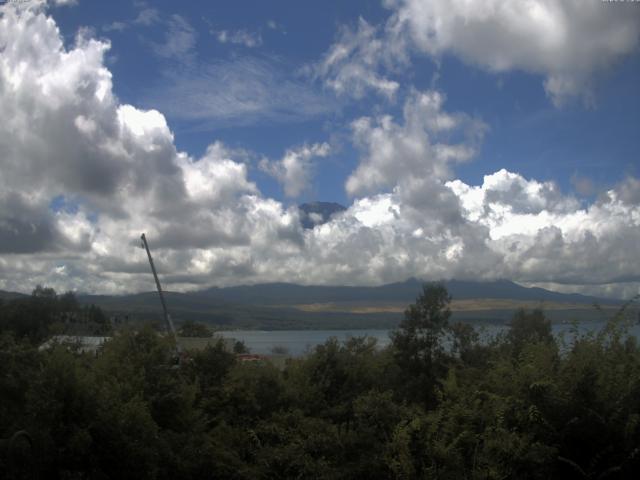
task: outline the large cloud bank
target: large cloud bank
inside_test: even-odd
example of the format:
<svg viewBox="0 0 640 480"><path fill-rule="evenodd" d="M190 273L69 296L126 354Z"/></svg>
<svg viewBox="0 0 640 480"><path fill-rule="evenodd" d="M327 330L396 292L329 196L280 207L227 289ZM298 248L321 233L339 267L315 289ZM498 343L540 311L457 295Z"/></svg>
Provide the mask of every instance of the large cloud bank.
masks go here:
<svg viewBox="0 0 640 480"><path fill-rule="evenodd" d="M438 91L411 91L400 119L385 115L357 118L351 125L352 142L360 150L360 163L345 184L354 204L330 222L304 231L297 211L263 195L251 179L245 153L214 141L200 159L176 150L171 130L161 112L119 103L113 93L111 75L103 60L110 44L79 35L72 47L65 47L55 23L42 9L19 9L7 5L0 20L0 110L5 116L0 128L0 289L28 291L38 282L59 288L105 293L150 289L147 260L139 245L139 234L146 232L168 289L274 281L287 281L311 284L378 284L415 276L425 278L505 278L534 283L550 282L588 290L592 284L618 295L637 293L640 282L640 181L631 178L588 205L562 193L553 183L538 182L504 170L486 176L482 185L468 185L455 178L455 164L472 160L486 130L482 121L462 113L446 111L446 97ZM262 164L294 194L306 185L311 157L325 155L329 146L322 144L290 149L281 161Z"/></svg>
<svg viewBox="0 0 640 480"><path fill-rule="evenodd" d="M393 13L384 26L374 27L361 19L355 30L344 29L316 70L327 86L338 92L361 97L365 90L372 90L391 98L399 88L398 83L391 78L394 70L407 63L408 57L415 53L428 55L437 61L446 54L455 55L466 63L496 73L518 70L540 75L547 94L557 107L572 97L581 97L588 103L592 103L594 81L612 65L634 51L640 42L640 10L634 2L609 2L601 0L526 0L518 1L496 0L385 0L384 4Z"/></svg>

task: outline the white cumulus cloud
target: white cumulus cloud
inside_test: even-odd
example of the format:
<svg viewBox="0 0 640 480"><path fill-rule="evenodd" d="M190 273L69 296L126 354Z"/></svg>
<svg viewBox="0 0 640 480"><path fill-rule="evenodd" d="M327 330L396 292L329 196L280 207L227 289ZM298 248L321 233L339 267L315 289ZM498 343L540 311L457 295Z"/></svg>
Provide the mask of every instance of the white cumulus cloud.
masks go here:
<svg viewBox="0 0 640 480"><path fill-rule="evenodd" d="M502 170L485 177L482 186L469 186L458 180L446 183L461 201L465 218L488 228L490 233L488 245L503 258L500 275L508 278L515 277L527 282L554 282L560 284L598 284L640 282L636 258L640 251L640 202L627 203L629 185L637 183L636 179L629 179L607 192L599 201L583 208L575 198L562 195L554 185L526 179L515 173Z"/></svg>
<svg viewBox="0 0 640 480"><path fill-rule="evenodd" d="M307 189L309 188L313 172L313 166L312 159L319 157L326 157L330 152L330 147L328 143L317 143L310 145L303 145L302 147L288 150L283 157L283 158L277 161L270 161L267 159L262 159L259 164L260 169L277 179L283 186L285 195L289 197L297 197Z"/></svg>
<svg viewBox="0 0 640 480"><path fill-rule="evenodd" d="M384 5L392 12L390 17L383 25L375 26L360 18L357 28L343 27L335 42L313 69L315 75L339 95L347 94L360 99L370 90L392 99L401 86L393 75L409 67L415 54L426 54L438 62L443 55L453 54L468 64L492 72L521 71L541 76L545 91L555 105L559 106L574 97L580 97L588 104L594 103L593 88L597 78L625 57L637 51L640 40L640 9L632 2L609 2L598 0L527 0L521 1L499 0L384 0Z"/></svg>
<svg viewBox="0 0 640 480"><path fill-rule="evenodd" d="M453 164L470 160L476 152L476 148L487 127L480 121L461 113L450 114L443 109L445 98L441 92L435 91L420 92L414 91L406 100L403 111L403 123L398 125L390 115L385 115L375 118L363 117L353 122L352 127L355 142L365 153L355 171L351 174L346 183L347 192L351 195L364 194L399 185L409 186L413 182L423 180L440 181L451 177ZM456 143L449 142L450 136L455 133L462 135L463 141Z"/></svg>
<svg viewBox="0 0 640 480"><path fill-rule="evenodd" d="M455 178L455 164L471 160L479 147L486 128L481 121L466 114L446 111L444 95L439 91L410 92L400 118L376 114L355 120L350 128L361 160L345 184L354 202L328 222L303 230L297 209L265 196L250 178L246 152L214 141L201 157L177 150L167 118L158 110L120 103L113 93L111 74L103 62L109 43L80 35L70 47L64 44L54 20L41 9L21 9L4 4L0 21L0 108L5 115L0 130L0 289L27 291L39 282L61 290L73 288L97 293L150 290L148 266L139 245L139 234L146 232L167 289L273 281L327 284L377 284L411 277L492 279L505 278L536 284L568 285L576 289L622 294L637 292L640 280L640 180L631 177L603 193L589 205L563 193L554 183L537 181L503 169L485 177L482 185L470 185ZM305 189L313 169L312 158L329 154L327 144L305 145L289 149L281 159L264 165L282 181L291 196Z"/></svg>
<svg viewBox="0 0 640 480"><path fill-rule="evenodd" d="M538 74L544 77L544 88L555 104L560 104L569 97L577 95L589 98L594 77L636 49L640 38L640 9L630 2L604 2L600 0L533 0L519 1L497 0L386 0L386 5L394 12L386 27L389 40L409 44L420 51L436 57L449 53L456 55L466 62L494 72L517 70Z"/></svg>

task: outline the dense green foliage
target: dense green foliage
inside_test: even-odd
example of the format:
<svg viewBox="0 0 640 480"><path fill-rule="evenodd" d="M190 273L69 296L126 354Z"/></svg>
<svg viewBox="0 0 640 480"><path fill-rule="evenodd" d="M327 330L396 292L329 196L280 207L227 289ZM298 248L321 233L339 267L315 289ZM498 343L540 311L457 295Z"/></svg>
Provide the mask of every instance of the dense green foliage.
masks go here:
<svg viewBox="0 0 640 480"><path fill-rule="evenodd" d="M72 291L59 295L53 289L37 286L33 291L31 296L5 301L0 300L0 332L11 332L16 338L25 338L33 342L38 342L54 334L85 335L108 335L112 328L106 316L100 308L93 305L80 305Z"/></svg>
<svg viewBox="0 0 640 480"><path fill-rule="evenodd" d="M205 325L191 320L185 320L179 327L177 333L179 336L186 337L191 337L206 338L211 337L213 333L211 329Z"/></svg>
<svg viewBox="0 0 640 480"><path fill-rule="evenodd" d="M6 332L0 336L0 436L6 438L24 428L32 435L36 460L30 465L10 466L7 452L0 459L0 472L26 479L36 468L42 478L229 478L233 479L278 478L402 478L634 478L640 466L640 349L635 338L625 335L625 312L611 319L600 333L557 340L551 335L550 324L541 311L516 313L509 332L489 343L479 343L477 334L469 325L449 324L449 295L441 285L427 285L415 304L408 308L389 348L379 349L371 338L354 338L342 344L332 339L304 358L290 359L284 369L277 369L268 362L243 362L220 341L174 365L172 344L150 328L120 331L97 355L79 353L61 345L41 352L31 343L42 335L5 327L16 324L2 320Z"/></svg>

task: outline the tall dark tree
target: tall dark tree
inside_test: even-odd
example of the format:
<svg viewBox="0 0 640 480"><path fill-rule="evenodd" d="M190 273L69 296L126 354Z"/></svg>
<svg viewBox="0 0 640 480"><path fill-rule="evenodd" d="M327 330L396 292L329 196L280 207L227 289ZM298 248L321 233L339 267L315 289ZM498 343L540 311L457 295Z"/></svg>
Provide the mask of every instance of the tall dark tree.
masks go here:
<svg viewBox="0 0 640 480"><path fill-rule="evenodd" d="M423 292L417 299L415 303L409 306L405 312L405 317L397 330L392 333L392 340L396 361L402 372L404 389L411 399L422 401L428 407L433 407L436 401L439 380L446 372L445 355L442 344L442 340L449 327L448 321L451 315L449 307L451 298L446 289L441 283L433 283L423 285Z"/></svg>
<svg viewBox="0 0 640 480"><path fill-rule="evenodd" d="M550 321L541 309L535 309L530 312L520 308L514 315L510 324L510 329L506 337L512 345L514 354L518 355L526 344L539 343L537 342L552 343L554 339L552 334Z"/></svg>
<svg viewBox="0 0 640 480"><path fill-rule="evenodd" d="M68 291L63 294L59 296L59 307L62 312L71 312L76 311L80 308L79 303L73 291Z"/></svg>

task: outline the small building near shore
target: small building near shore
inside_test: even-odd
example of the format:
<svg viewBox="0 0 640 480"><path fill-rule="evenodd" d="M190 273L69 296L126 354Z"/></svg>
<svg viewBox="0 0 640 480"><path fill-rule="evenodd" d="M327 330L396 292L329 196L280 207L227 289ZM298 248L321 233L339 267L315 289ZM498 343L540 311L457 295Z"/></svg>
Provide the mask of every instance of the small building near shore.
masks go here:
<svg viewBox="0 0 640 480"><path fill-rule="evenodd" d="M90 353L97 354L105 342L109 341L113 337L107 336L87 336L65 335L55 335L39 346L38 350L43 351L52 348L56 345L65 345L82 353Z"/></svg>

